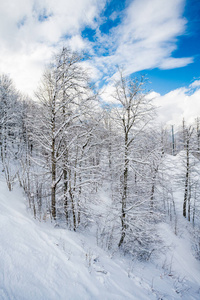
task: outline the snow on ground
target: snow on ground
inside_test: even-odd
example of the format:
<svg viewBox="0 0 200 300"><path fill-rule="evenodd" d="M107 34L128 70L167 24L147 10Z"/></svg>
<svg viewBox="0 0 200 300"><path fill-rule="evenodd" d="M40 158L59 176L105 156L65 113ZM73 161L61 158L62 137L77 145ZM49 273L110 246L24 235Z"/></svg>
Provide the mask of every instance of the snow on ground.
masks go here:
<svg viewBox="0 0 200 300"><path fill-rule="evenodd" d="M187 300L194 299L200 299L200 265L191 254L189 239L185 235L175 236L171 227L166 224L160 224L159 229L164 241L163 250L158 259L151 262L137 262L121 255L108 253L96 246L95 238L78 233L71 232L65 229L55 228L51 224L35 221L26 208L26 202L21 189L16 186L12 192L8 191L3 175L0 175L0 300L50 300L87 299L116 300L133 299L137 300L162 299L183 299Z"/></svg>
<svg viewBox="0 0 200 300"><path fill-rule="evenodd" d="M8 191L4 181L1 176L0 212L0 299L4 300L13 299L19 300L60 299L143 299L149 299L148 291L138 287L138 283L128 277L127 272L122 268L121 264L111 260L107 254L102 251L89 240L81 235L62 229L54 228L49 224L42 224L32 219L30 215L26 212L25 200L20 189L15 188L13 192Z"/></svg>

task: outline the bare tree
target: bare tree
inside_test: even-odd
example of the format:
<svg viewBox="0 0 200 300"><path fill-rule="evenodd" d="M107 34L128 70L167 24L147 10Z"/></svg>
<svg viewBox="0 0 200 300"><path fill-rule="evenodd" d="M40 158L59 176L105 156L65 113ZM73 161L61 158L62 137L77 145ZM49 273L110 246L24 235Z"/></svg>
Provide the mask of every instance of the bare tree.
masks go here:
<svg viewBox="0 0 200 300"><path fill-rule="evenodd" d="M187 128L186 129L185 126L183 128L185 140L185 144L184 146L186 154L186 163L185 182L184 192L183 209L183 216L186 217L186 208L188 202L188 219L190 222L190 201L191 195L190 180L191 166L190 162L191 150L191 141L193 132L193 128L194 127L190 126Z"/></svg>
<svg viewBox="0 0 200 300"><path fill-rule="evenodd" d="M74 146L83 134L83 132L86 128L83 121L88 111L88 107L90 107L95 96L92 92L89 83L89 79L86 70L82 67L81 62L85 57L77 53L73 52L64 47L54 58L51 67L44 73L43 80L39 89L36 94L40 104L39 114L37 118L34 122L38 122L39 126L35 125L34 136L36 142L48 159L48 164L46 164L47 171L51 177L51 209L52 217L56 220L56 192L59 183L63 182L65 215L68 223L68 216L69 202L70 200L73 217L73 227L75 231L77 226L76 222L74 196L74 185L77 181L76 164L73 171L71 167L72 165L70 161L77 151L73 152ZM74 159L77 161L77 157Z"/></svg>
<svg viewBox="0 0 200 300"><path fill-rule="evenodd" d="M113 118L116 125L122 133L123 139L123 165L121 199L121 235L120 240L118 246L120 247L123 243L126 235L127 225L127 212L130 208L127 207L128 189L128 184L130 168L130 155L132 151L134 151L133 145L135 140L142 132L152 118L153 107L150 101L146 96L143 89L144 79L142 76L141 80L137 79L137 78L133 80L129 78L124 78L122 71L119 72L120 77L119 81L116 82L115 87L115 93L113 96L115 100L118 104L113 110Z"/></svg>

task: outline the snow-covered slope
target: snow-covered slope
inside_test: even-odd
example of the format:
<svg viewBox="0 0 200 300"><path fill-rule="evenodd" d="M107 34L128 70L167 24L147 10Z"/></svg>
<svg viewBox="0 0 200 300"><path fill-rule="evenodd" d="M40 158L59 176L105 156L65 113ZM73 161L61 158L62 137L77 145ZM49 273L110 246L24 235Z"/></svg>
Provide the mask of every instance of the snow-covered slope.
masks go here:
<svg viewBox="0 0 200 300"><path fill-rule="evenodd" d="M0 210L0 299L34 300L45 299L43 300L54 299L138 299L148 299L148 293L139 288L135 282L129 278L124 270L99 249L93 245L92 241L83 238L83 236L61 229L54 228L49 225L39 223L31 219L31 217L26 211L23 195L19 189L15 189L14 192L8 192L6 185L1 177Z"/></svg>
<svg viewBox="0 0 200 300"><path fill-rule="evenodd" d="M96 246L94 238L59 228L53 228L52 224L41 223L33 219L27 211L23 194L21 189L16 186L12 192L8 191L2 174L0 180L0 300L43 300L96 299L104 300L109 299L133 299L138 300L147 299L200 299L200 270L199 265L190 254L186 257L188 249L181 251L183 240L174 236L171 229L168 225L161 226L160 230L166 238L166 243L169 248L168 252L156 264L152 262L144 263L134 262L130 259L116 254L112 256ZM173 254L172 266L167 265L172 256ZM182 263L184 267L180 270ZM173 244L173 249L169 249ZM173 264L174 259L177 264Z"/></svg>

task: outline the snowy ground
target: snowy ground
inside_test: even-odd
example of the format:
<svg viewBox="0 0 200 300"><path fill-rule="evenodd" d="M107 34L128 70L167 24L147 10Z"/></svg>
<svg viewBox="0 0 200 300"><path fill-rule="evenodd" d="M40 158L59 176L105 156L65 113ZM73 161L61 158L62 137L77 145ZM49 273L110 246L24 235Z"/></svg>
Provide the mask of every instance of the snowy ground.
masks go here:
<svg viewBox="0 0 200 300"><path fill-rule="evenodd" d="M103 300L110 299L133 299L137 300L150 299L200 299L200 263L195 260L190 251L190 243L186 231L182 230L182 236L175 236L171 227L166 224L161 224L159 228L165 242L160 257L151 262L145 263L132 261L128 258L116 254L112 256L96 246L94 238L77 233L71 232L64 229L54 228L51 224L43 223L34 220L26 208L25 200L21 188L15 187L13 192L9 192L1 174L0 181L0 300L38 300L99 299Z"/></svg>

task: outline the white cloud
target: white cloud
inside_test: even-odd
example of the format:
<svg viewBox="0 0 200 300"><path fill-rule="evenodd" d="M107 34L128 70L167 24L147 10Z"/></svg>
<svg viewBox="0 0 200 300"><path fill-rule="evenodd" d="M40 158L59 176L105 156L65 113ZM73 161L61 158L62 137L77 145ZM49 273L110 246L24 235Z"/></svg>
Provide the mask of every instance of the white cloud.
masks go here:
<svg viewBox="0 0 200 300"><path fill-rule="evenodd" d="M39 79L41 78L45 64L47 64L52 54L53 48L49 47L44 44L38 44L26 51L20 50L15 53L12 51L7 50L4 54L4 59L0 61L0 70L1 70L10 75L10 76L14 81L18 89L32 96L33 96L33 90L37 87ZM1 48L0 53L2 55L2 50Z"/></svg>
<svg viewBox="0 0 200 300"><path fill-rule="evenodd" d="M191 88L195 88L200 87L200 80L196 80L191 84L190 85Z"/></svg>
<svg viewBox="0 0 200 300"><path fill-rule="evenodd" d="M105 86L101 89L101 97L104 103L109 104L119 104L119 102L112 96L115 95L116 91L114 84L109 84Z"/></svg>
<svg viewBox="0 0 200 300"><path fill-rule="evenodd" d="M180 125L182 122L183 118L189 123L193 122L195 118L200 116L200 88L199 88L192 92L192 83L189 88L183 87L172 91L162 96L158 94L154 100L154 104L158 107L157 111L158 115L157 121L163 124Z"/></svg>
<svg viewBox="0 0 200 300"><path fill-rule="evenodd" d="M171 69L176 68L183 67L191 63L193 63L193 59L192 57L182 58L174 58L170 57L172 58L167 58L160 64L160 68L163 69Z"/></svg>
<svg viewBox="0 0 200 300"><path fill-rule="evenodd" d="M153 68L160 68L164 69L175 68L184 66L192 62L194 58L172 58L172 52L176 49L177 37L184 33L186 26L186 21L182 16L185 0L169 0L165 1L155 0L134 0L130 2L123 14L114 11L107 19L114 20L119 17L122 18L120 24L112 29L107 35L100 32L99 27L104 18L100 19L100 14L104 8L107 0L30 0L9 0L0 2L0 68L1 72L9 73L16 83L17 87L23 91L30 94L35 89L43 71L44 66L49 60L53 51L64 44L70 45L73 50L86 50L93 55L93 60L91 60L91 74L95 80L99 80L103 78L104 82L109 82L109 77L115 78L116 65L123 66L126 75L130 74L137 71ZM96 29L97 35L94 43L82 38L81 31L86 26ZM99 54L105 54L105 47L108 55L103 56ZM97 48L98 55L94 56Z"/></svg>
<svg viewBox="0 0 200 300"><path fill-rule="evenodd" d="M200 82L195 80L193 85L192 83L189 87L182 87L174 90L162 96L158 92L153 91L145 96L149 99L151 99L156 108L156 116L155 120L158 125L175 125L177 129L182 123L183 117L187 123L193 123L195 119L200 116ZM112 95L116 94L115 93L115 89L114 85L110 83L102 89L102 99L105 103L112 104L119 104ZM193 91L193 86L197 86L198 83L198 88Z"/></svg>
<svg viewBox="0 0 200 300"><path fill-rule="evenodd" d="M80 35L81 30L86 26L95 27L100 12L103 8L106 0L101 1L93 0L76 0L72 1L68 0L14 0L0 1L0 71L9 74L16 84L17 88L33 96L33 91L36 87L43 71L45 64L47 64L55 48L59 48L65 41L67 36L69 45L75 50L81 50L89 47L87 41L84 41Z"/></svg>
<svg viewBox="0 0 200 300"><path fill-rule="evenodd" d="M183 34L186 28L186 20L182 16L185 0L170 0L166 1L154 0L135 0L130 3L126 10L126 12L121 24L116 27L107 35L98 33L99 37L99 42L111 50L109 60L110 64L118 64L124 67L127 74L129 74L146 69L157 68L168 69L182 67L194 62L192 57L180 58L173 58L172 55L173 51L177 49L177 37Z"/></svg>
<svg viewBox="0 0 200 300"><path fill-rule="evenodd" d="M72 50L72 51L76 51L85 50L88 48L89 48L89 46L85 40L83 40L83 38L79 35L78 34L73 36L72 37L68 42L69 46Z"/></svg>

